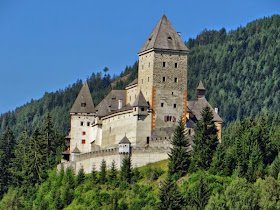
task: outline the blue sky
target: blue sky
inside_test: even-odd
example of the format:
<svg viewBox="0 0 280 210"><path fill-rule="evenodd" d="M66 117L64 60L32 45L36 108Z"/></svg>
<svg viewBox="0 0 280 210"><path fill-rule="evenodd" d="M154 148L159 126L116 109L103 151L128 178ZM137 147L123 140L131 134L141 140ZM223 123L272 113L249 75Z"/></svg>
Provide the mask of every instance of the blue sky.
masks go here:
<svg viewBox="0 0 280 210"><path fill-rule="evenodd" d="M109 69L111 74L119 74L127 65L131 65L138 59L137 52L161 17L165 13L177 31L181 32L183 41L187 41L189 37L195 38L203 29L218 29L225 27L227 31L245 25L250 21L275 14L279 14L280 0L226 0L201 0L197 1L181 0L162 0L122 1L64 0L28 0L22 1L0 0L0 113L6 112L24 104L32 99L37 99L43 96L45 92L50 92L67 87L78 79L84 80L94 72L102 71L106 65Z"/></svg>

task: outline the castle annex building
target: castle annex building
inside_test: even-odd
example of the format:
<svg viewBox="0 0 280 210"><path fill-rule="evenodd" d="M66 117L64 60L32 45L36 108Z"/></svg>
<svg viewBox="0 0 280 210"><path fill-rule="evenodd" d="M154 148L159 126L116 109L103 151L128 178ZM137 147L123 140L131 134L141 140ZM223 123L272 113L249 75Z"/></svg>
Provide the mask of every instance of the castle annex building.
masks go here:
<svg viewBox="0 0 280 210"><path fill-rule="evenodd" d="M58 169L62 166L67 167L72 166L76 172L83 166L86 173L90 173L93 164L98 170L103 159L110 165L114 159L118 168L120 168L121 162L125 154L130 154L131 156L133 167L138 167L168 158L167 152L169 151L171 139L176 126L176 122L182 117L186 125L186 131L193 135L193 128L195 123L201 119L201 112L204 107L209 106L213 112L214 120L218 130L218 137L221 138L221 128L222 120L217 113L206 100L205 95L205 89L201 81L197 88L197 97L195 101L187 101L187 56L189 51L165 15L164 14L138 53L139 59L138 78L132 82L123 90L113 90L95 107L86 81L83 86L73 106L70 111L71 119L71 127L69 135L66 139L68 143L68 150L64 152L62 162L58 165Z"/></svg>

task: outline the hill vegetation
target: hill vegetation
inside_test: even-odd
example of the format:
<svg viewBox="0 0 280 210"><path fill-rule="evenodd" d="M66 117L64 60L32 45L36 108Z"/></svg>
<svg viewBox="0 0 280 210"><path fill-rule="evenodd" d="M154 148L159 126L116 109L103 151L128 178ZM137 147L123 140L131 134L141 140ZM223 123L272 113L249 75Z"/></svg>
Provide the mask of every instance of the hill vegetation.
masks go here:
<svg viewBox="0 0 280 210"><path fill-rule="evenodd" d="M223 131L222 143L218 144L215 133L216 129L211 120L212 116L207 107L202 114L202 121L196 124L194 137L184 136L183 126L179 124L175 137L172 141L173 148L169 155L169 160L149 165L139 169L131 169L131 162L128 158L123 162L121 171L117 172L113 165L106 167L106 162L102 164L101 172L96 172L94 165L91 175L85 175L82 169L76 177L71 169L57 173L53 168L59 160L61 152L65 150L63 137L69 129L69 111L83 85L81 80L63 90L52 93L46 93L41 100L34 100L14 111L2 114L0 118L0 131L1 135L0 148L0 195L4 197L0 202L1 209L137 209L280 209L280 154L280 112L279 108L280 92L280 16L276 15L255 21L228 33L223 28L219 31L204 31L194 39L189 39L186 44L191 49L188 61L188 81L189 99L195 99L195 89L199 80L203 81L207 90L207 97L212 105L220 108L220 114L225 121L226 127ZM112 89L122 89L137 76L137 62L132 66L128 66L119 77L111 77L105 68L103 73L93 73L88 81L95 105ZM192 151L188 150L191 140L195 143Z"/></svg>

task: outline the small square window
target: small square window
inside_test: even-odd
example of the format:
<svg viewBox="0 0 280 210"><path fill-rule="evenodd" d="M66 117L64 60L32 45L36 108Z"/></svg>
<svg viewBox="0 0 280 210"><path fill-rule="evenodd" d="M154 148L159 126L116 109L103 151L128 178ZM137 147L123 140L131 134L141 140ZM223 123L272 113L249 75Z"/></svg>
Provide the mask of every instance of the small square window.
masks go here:
<svg viewBox="0 0 280 210"><path fill-rule="evenodd" d="M173 104L173 108L176 108L177 105L175 104Z"/></svg>
<svg viewBox="0 0 280 210"><path fill-rule="evenodd" d="M83 130L82 135L86 135L86 132L84 131Z"/></svg>
<svg viewBox="0 0 280 210"><path fill-rule="evenodd" d="M82 141L82 144L85 144L86 142L86 140L84 138Z"/></svg>
<svg viewBox="0 0 280 210"><path fill-rule="evenodd" d="M171 95L174 95L174 92L172 92Z"/></svg>
<svg viewBox="0 0 280 210"><path fill-rule="evenodd" d="M162 81L165 82L166 81L164 76L163 78L162 76Z"/></svg>
<svg viewBox="0 0 280 210"><path fill-rule="evenodd" d="M176 69L178 66L178 64L176 62L174 66Z"/></svg>
<svg viewBox="0 0 280 210"><path fill-rule="evenodd" d="M80 125L83 126L83 121L82 122L81 120Z"/></svg>
<svg viewBox="0 0 280 210"><path fill-rule="evenodd" d="M141 111L144 111L144 108L142 106Z"/></svg>
<svg viewBox="0 0 280 210"><path fill-rule="evenodd" d="M86 107L86 103L81 103L81 107Z"/></svg>
<svg viewBox="0 0 280 210"><path fill-rule="evenodd" d="M174 83L177 83L178 81L178 79L176 78L174 78Z"/></svg>
<svg viewBox="0 0 280 210"><path fill-rule="evenodd" d="M87 126L90 126L90 122L87 122Z"/></svg>
<svg viewBox="0 0 280 210"><path fill-rule="evenodd" d="M165 106L164 105L164 103L161 103L161 107Z"/></svg>
<svg viewBox="0 0 280 210"><path fill-rule="evenodd" d="M163 62L163 67L167 66L166 65L166 62Z"/></svg>

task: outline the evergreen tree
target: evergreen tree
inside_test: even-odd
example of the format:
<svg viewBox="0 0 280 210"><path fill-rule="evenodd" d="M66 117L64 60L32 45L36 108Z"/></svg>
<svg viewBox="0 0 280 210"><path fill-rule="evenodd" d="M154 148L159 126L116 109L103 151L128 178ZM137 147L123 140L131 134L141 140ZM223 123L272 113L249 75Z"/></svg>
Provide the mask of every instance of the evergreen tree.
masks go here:
<svg viewBox="0 0 280 210"><path fill-rule="evenodd" d="M27 171L26 178L27 184L35 185L37 183L44 181L47 176L47 160L46 153L47 155L46 149L46 145L44 141L44 139L38 128L36 128L30 139L30 143L29 147L27 151L27 156L28 160L27 165L28 173Z"/></svg>
<svg viewBox="0 0 280 210"><path fill-rule="evenodd" d="M116 164L114 160L113 159L111 166L109 176L109 181L112 183L116 181L117 177L117 173Z"/></svg>
<svg viewBox="0 0 280 210"><path fill-rule="evenodd" d="M206 181L205 182L205 178L202 174L199 179L197 183L193 189L190 200L191 200L191 205L196 209L203 210L207 204L211 194L211 190L210 190L208 185Z"/></svg>
<svg viewBox="0 0 280 210"><path fill-rule="evenodd" d="M85 179L85 175L83 167L81 167L78 172L77 179L76 183L77 185L78 186L83 183Z"/></svg>
<svg viewBox="0 0 280 210"><path fill-rule="evenodd" d="M0 197L2 197L3 193L4 193L8 190L8 186L11 185L11 181L12 175L10 171L10 168L12 164L12 160L14 157L14 148L16 143L15 140L13 133L9 127L8 127L4 134L3 134L2 138L0 142Z"/></svg>
<svg viewBox="0 0 280 210"><path fill-rule="evenodd" d="M100 170L99 179L99 183L101 184L105 184L107 180L106 173L107 173L106 168L106 161L103 159L101 163Z"/></svg>
<svg viewBox="0 0 280 210"><path fill-rule="evenodd" d="M15 148L15 153L14 151L15 156L12 160L12 164L10 168L10 169L12 176L12 181L14 186L19 187L23 184L24 185L29 184L24 180L26 180L26 176L29 172L28 164L29 162L28 156L29 158L29 152L28 154L30 143L30 139L28 135L26 129L21 135L20 141L19 139L17 142Z"/></svg>
<svg viewBox="0 0 280 210"><path fill-rule="evenodd" d="M183 209L184 204L184 200L180 192L179 192L177 184L172 180L170 175L168 175L166 179L160 189L159 195L159 199L160 201L158 207L158 209L166 210L170 210L175 209L173 210Z"/></svg>
<svg viewBox="0 0 280 210"><path fill-rule="evenodd" d="M192 164L195 169L202 169L206 170L209 168L213 158L216 148L218 144L217 134L217 130L215 125L213 121L213 114L209 107L205 107L201 113L202 117L201 121L198 122L195 128L194 142L193 149L193 160Z"/></svg>
<svg viewBox="0 0 280 210"><path fill-rule="evenodd" d="M131 159L130 156L127 156L123 159L121 168L120 173L120 177L122 181L126 181L127 183L131 183L132 173L131 163Z"/></svg>
<svg viewBox="0 0 280 210"><path fill-rule="evenodd" d="M96 184L98 180L97 178L97 174L94 163L92 166L91 175L91 179L93 184Z"/></svg>
<svg viewBox="0 0 280 210"><path fill-rule="evenodd" d="M175 173L179 175L179 177L180 177L186 174L189 166L190 164L190 151L189 153L190 148L189 139L186 138L184 130L184 124L182 119L180 119L174 133L174 136L171 143L173 147L171 149L170 153L168 154L169 158L168 169L168 173L171 175L175 174Z"/></svg>

